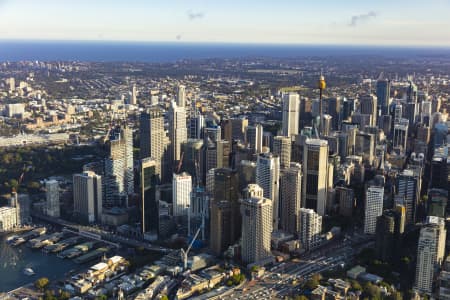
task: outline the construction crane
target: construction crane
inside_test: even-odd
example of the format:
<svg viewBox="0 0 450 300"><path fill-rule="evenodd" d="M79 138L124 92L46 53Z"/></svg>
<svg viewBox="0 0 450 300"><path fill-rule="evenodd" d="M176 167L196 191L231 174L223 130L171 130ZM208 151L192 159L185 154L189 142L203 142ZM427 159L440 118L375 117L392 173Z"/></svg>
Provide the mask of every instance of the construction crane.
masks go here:
<svg viewBox="0 0 450 300"><path fill-rule="evenodd" d="M184 272L187 268L187 265L188 255L193 245L193 244L196 240L199 234L202 229L202 225L201 227L199 227L194 236L191 242L186 250L185 251L182 247L181 250L181 254L183 262L183 268Z"/></svg>
<svg viewBox="0 0 450 300"><path fill-rule="evenodd" d="M23 181L25 173L29 171L32 167L33 166L28 166L24 165L22 169L22 172L17 181L18 182L17 184L17 188L18 190L21 185ZM14 193L16 192L16 188L12 187L12 192Z"/></svg>

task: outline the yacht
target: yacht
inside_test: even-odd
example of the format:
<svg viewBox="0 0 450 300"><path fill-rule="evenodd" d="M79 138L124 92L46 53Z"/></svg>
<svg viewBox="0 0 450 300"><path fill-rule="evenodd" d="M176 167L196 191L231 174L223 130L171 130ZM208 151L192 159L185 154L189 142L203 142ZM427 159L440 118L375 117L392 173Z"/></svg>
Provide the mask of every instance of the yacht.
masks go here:
<svg viewBox="0 0 450 300"><path fill-rule="evenodd" d="M29 268L25 268L23 272L24 272L25 275L30 276L35 275L35 273L33 269Z"/></svg>

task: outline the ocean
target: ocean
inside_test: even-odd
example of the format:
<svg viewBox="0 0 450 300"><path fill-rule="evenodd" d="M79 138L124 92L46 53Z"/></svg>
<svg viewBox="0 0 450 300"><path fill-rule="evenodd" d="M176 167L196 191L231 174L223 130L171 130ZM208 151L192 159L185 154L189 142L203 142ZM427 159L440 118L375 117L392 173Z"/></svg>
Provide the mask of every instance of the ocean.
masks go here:
<svg viewBox="0 0 450 300"><path fill-rule="evenodd" d="M255 44L196 43L176 42L108 42L86 41L26 41L0 40L0 61L75 61L98 62L151 62L156 63L173 62L185 59L194 60L212 58L297 58L314 56L319 57L352 56L358 55L366 56L406 57L411 56L450 56L450 48L423 48L401 47L354 46L310 45L289 45Z"/></svg>

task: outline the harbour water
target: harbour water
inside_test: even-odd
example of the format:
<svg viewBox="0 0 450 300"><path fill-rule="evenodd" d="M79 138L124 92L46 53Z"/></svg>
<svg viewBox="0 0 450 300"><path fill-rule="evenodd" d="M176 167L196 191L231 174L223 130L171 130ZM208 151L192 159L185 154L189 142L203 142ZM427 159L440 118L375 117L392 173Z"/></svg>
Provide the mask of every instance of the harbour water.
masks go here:
<svg viewBox="0 0 450 300"><path fill-rule="evenodd" d="M1 235L0 240L0 292L7 292L29 283L33 283L37 279L41 277L48 277L51 281L63 278L70 271L82 267L71 260L63 259L58 258L55 254L46 254L39 250L33 250L25 245L21 245L17 247L13 247L6 242L6 237ZM32 276L28 276L23 273L25 268L32 268L36 274Z"/></svg>

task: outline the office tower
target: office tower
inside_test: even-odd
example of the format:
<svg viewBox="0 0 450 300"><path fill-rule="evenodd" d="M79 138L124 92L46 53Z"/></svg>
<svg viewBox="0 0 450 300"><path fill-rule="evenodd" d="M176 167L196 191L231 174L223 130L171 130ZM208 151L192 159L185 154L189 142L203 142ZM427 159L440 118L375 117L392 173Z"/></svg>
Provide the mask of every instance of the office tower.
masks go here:
<svg viewBox="0 0 450 300"><path fill-rule="evenodd" d="M364 234L376 234L376 222L378 217L382 215L383 209L384 191L384 187L380 186L368 186L365 195L365 201L364 212L365 216L364 221Z"/></svg>
<svg viewBox="0 0 450 300"><path fill-rule="evenodd" d="M394 123L399 123L400 121L403 117L403 108L402 104L398 103L397 102L394 106Z"/></svg>
<svg viewBox="0 0 450 300"><path fill-rule="evenodd" d="M414 224L416 219L416 210L418 203L420 199L421 181L421 177L419 172L415 169L406 169L397 177L397 191L396 200L398 204L405 206L406 210L406 224Z"/></svg>
<svg viewBox="0 0 450 300"><path fill-rule="evenodd" d="M279 188L280 166L280 158L273 154L269 153L266 153L258 155L257 160L256 178L256 182L264 191L264 197L272 200L273 220L273 230L278 230L279 208Z"/></svg>
<svg viewBox="0 0 450 300"><path fill-rule="evenodd" d="M237 242L241 234L241 217L239 211L239 202L238 179L236 171L226 168L214 169L213 190L213 199L211 200L210 223L210 248L216 255L220 255L222 253L231 245Z"/></svg>
<svg viewBox="0 0 450 300"><path fill-rule="evenodd" d="M300 226L299 239L304 249L308 250L312 250L320 244L320 236L322 229L322 216L316 213L313 209L301 208L300 211Z"/></svg>
<svg viewBox="0 0 450 300"><path fill-rule="evenodd" d="M433 144L434 148L438 148L447 144L447 141L448 127L446 123L438 123L434 126L433 131L433 136L434 136L433 140Z"/></svg>
<svg viewBox="0 0 450 300"><path fill-rule="evenodd" d="M222 139L221 131L221 127L216 125L214 126L209 126L204 128L204 138L205 142L209 139L210 141L215 142L216 142Z"/></svg>
<svg viewBox="0 0 450 300"><path fill-rule="evenodd" d="M421 103L420 108L420 121L421 123L426 125L429 126L431 120L432 112L432 102L428 101L425 101Z"/></svg>
<svg viewBox="0 0 450 300"><path fill-rule="evenodd" d="M302 200L303 202L302 207L308 208L312 209L322 216L325 215L326 209L326 203L328 195L328 144L325 140L315 139L307 139L305 142L303 161L303 175L304 177L302 191Z"/></svg>
<svg viewBox="0 0 450 300"><path fill-rule="evenodd" d="M102 209L102 177L92 172L88 171L83 173L73 175L73 187L74 209L74 213L83 223L92 223L101 221Z"/></svg>
<svg viewBox="0 0 450 300"><path fill-rule="evenodd" d="M52 217L59 218L60 216L59 189L59 185L58 181L54 180L49 180L45 182L46 194L46 213L47 215Z"/></svg>
<svg viewBox="0 0 450 300"><path fill-rule="evenodd" d="M404 232L405 216L405 208L402 206L397 206L395 209L385 210L381 216L377 218L376 229L376 238L375 249L377 257L381 260L387 262L393 262L399 258L403 233Z"/></svg>
<svg viewBox="0 0 450 300"><path fill-rule="evenodd" d="M446 217L446 213L448 198L448 190L444 189L439 189L433 188L428 190L428 215L431 216L436 216L441 218L445 218Z"/></svg>
<svg viewBox="0 0 450 300"><path fill-rule="evenodd" d="M301 164L297 163L291 163L289 167L281 171L280 182L280 200L282 207L281 211L280 226L282 230L295 235L299 233L300 229L299 219L300 217L301 200L302 170Z"/></svg>
<svg viewBox="0 0 450 300"><path fill-rule="evenodd" d="M255 124L257 125L247 127L247 141L248 145L252 152L253 153L258 154L262 152L263 142L263 128L261 124Z"/></svg>
<svg viewBox="0 0 450 300"><path fill-rule="evenodd" d="M240 210L242 218L242 245L241 254L242 260L246 265L263 261L271 256L270 248L271 244L272 222L272 200L262 197L252 196L241 201Z"/></svg>
<svg viewBox="0 0 450 300"><path fill-rule="evenodd" d="M328 136L331 134L333 122L332 120L332 116L327 114L326 113L323 117L322 124L323 122L322 128L322 132L323 136Z"/></svg>
<svg viewBox="0 0 450 300"><path fill-rule="evenodd" d="M283 106L282 115L282 135L287 137L291 137L299 133L299 119L300 101L298 93L286 93L288 94L283 94L282 99Z"/></svg>
<svg viewBox="0 0 450 300"><path fill-rule="evenodd" d="M197 109L195 109L195 114L190 117L189 122L189 138L194 139L201 139L203 136L203 131L205 127L205 117L201 114L199 113Z"/></svg>
<svg viewBox="0 0 450 300"><path fill-rule="evenodd" d="M391 84L390 80L386 79L380 79L377 81L376 90L376 94L377 98L378 106L381 110L382 115L384 115L388 114L390 102L390 90Z"/></svg>
<svg viewBox="0 0 450 300"><path fill-rule="evenodd" d="M2 206L4 207L0 207L0 233L4 233L14 229L16 226L20 225L17 221L17 212L15 207L9 206Z"/></svg>
<svg viewBox="0 0 450 300"><path fill-rule="evenodd" d="M342 105L342 120L345 121L347 120L348 121L351 116L356 109L355 108L355 102L357 102L353 99L348 99L344 98Z"/></svg>
<svg viewBox="0 0 450 300"><path fill-rule="evenodd" d="M383 131L387 137L390 137L391 135L392 120L392 116L390 115L382 115L379 120L378 127L383 130Z"/></svg>
<svg viewBox="0 0 450 300"><path fill-rule="evenodd" d="M332 98L324 99L324 113L330 116L331 116L329 129L332 130L338 130L340 127L340 122L342 121L341 112L341 107L342 99L339 97L336 97Z"/></svg>
<svg viewBox="0 0 450 300"><path fill-rule="evenodd" d="M248 126L248 119L245 117L238 117L240 118L235 118L224 120L223 127L224 134L223 135L224 139L230 142L236 141L240 141L244 143L246 141L245 136L246 130Z"/></svg>
<svg viewBox="0 0 450 300"><path fill-rule="evenodd" d="M109 141L109 155L105 160L105 207L124 206L128 206L127 199L127 195L134 194L134 180L133 157L133 145L132 132L131 128L124 126L117 126L110 130Z"/></svg>
<svg viewBox="0 0 450 300"><path fill-rule="evenodd" d="M372 165L375 157L375 136L372 134L363 132L359 132L356 134L355 145L355 151L354 153L363 157L363 161L368 163L368 164Z"/></svg>
<svg viewBox="0 0 450 300"><path fill-rule="evenodd" d="M173 198L172 202L173 206L173 216L179 217L188 215L188 211L191 203L192 179L190 175L186 173L179 174L173 174Z"/></svg>
<svg viewBox="0 0 450 300"><path fill-rule="evenodd" d="M185 107L186 105L186 99L185 86L183 85L178 85L177 90L177 92L176 103L178 107Z"/></svg>
<svg viewBox="0 0 450 300"><path fill-rule="evenodd" d="M248 185L256 182L256 168L257 166L255 162L247 160L242 160L238 165L237 171L238 169L239 183L239 190L241 191L248 186Z"/></svg>
<svg viewBox="0 0 450 300"><path fill-rule="evenodd" d="M135 105L137 105L137 94L136 85L134 84L133 83L131 96L130 103L130 104Z"/></svg>
<svg viewBox="0 0 450 300"><path fill-rule="evenodd" d="M377 97L373 95L365 95L361 97L360 96L359 102L360 100L360 113L363 115L369 115L370 117L370 122L369 126L376 126L377 122L377 117L378 113L377 106Z"/></svg>
<svg viewBox="0 0 450 300"><path fill-rule="evenodd" d="M276 136L273 140L273 148L272 153L276 155L280 158L280 166L281 168L285 168L289 167L291 159L291 147L292 142L291 137L280 136Z"/></svg>
<svg viewBox="0 0 450 300"><path fill-rule="evenodd" d="M393 139L393 147L399 149L403 152L406 152L407 143L408 135L408 131L409 123L407 119L400 119L399 122L394 124Z"/></svg>
<svg viewBox="0 0 450 300"><path fill-rule="evenodd" d="M181 144L187 141L186 113L185 106L179 106L173 101L169 110L169 133L171 145L170 157L171 163L179 161L181 158Z"/></svg>
<svg viewBox="0 0 450 300"><path fill-rule="evenodd" d="M435 272L440 266L444 258L445 250L445 244L446 232L444 219L431 216L433 217L427 217L427 221L420 230L420 233L417 250L417 259L414 289L421 293L431 295L433 291L433 283L435 279Z"/></svg>
<svg viewBox="0 0 450 300"><path fill-rule="evenodd" d="M177 172L182 171L192 175L194 186L196 186L203 183L203 173L201 169L200 165L202 161L203 149L203 139L189 139L184 143L183 143L181 147L183 155L183 159L180 166L180 170L176 170Z"/></svg>
<svg viewBox="0 0 450 300"><path fill-rule="evenodd" d="M148 110L141 113L140 120L140 159L151 157L156 161L156 173L161 181L163 172L162 168L163 168L165 145L164 139L166 135L164 128L164 119L162 112L159 108L153 108Z"/></svg>
<svg viewBox="0 0 450 300"><path fill-rule="evenodd" d="M9 90L10 92L14 92L16 88L15 83L15 79L14 77L10 77L7 81L9 82L7 82L9 85Z"/></svg>
<svg viewBox="0 0 450 300"><path fill-rule="evenodd" d="M141 160L140 169L140 186L141 208L141 229L145 239L149 240L153 240L157 239L159 224L159 219L158 202L156 198L156 189L159 179L156 169L158 164L156 160L152 158L145 158Z"/></svg>
<svg viewBox="0 0 450 300"><path fill-rule="evenodd" d="M339 214L345 217L351 217L353 214L353 210L355 206L355 200L354 191L353 189L341 186L337 186L335 189L335 193L336 201L339 205Z"/></svg>

